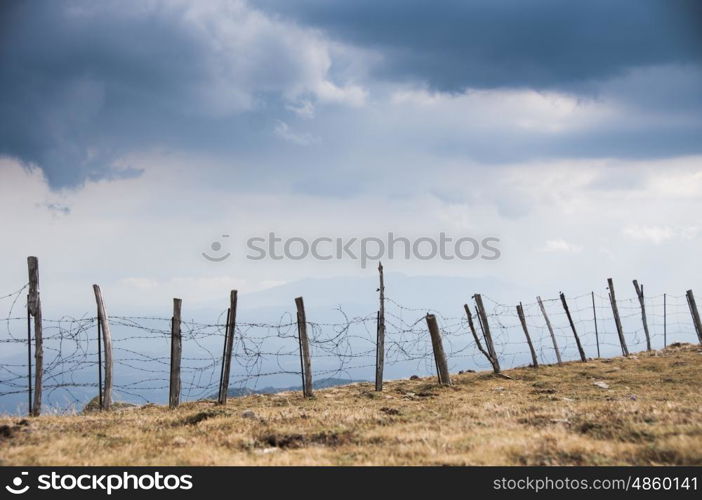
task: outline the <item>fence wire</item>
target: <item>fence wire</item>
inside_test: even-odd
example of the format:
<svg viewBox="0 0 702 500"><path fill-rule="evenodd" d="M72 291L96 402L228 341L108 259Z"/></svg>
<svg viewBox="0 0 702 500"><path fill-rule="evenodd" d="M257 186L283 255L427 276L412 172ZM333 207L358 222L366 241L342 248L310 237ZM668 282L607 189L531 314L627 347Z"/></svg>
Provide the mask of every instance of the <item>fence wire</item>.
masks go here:
<svg viewBox="0 0 702 500"><path fill-rule="evenodd" d="M385 371L387 378L433 373L435 366L425 316L429 312L437 317L451 371L491 368L473 341L465 314L444 315L437 311L407 307L386 296ZM171 317L109 316L112 333L114 400L136 403L163 402L167 400L169 382ZM44 363L43 392L48 406L61 410L78 408L97 395L97 317L89 315L43 320ZM295 316L287 311L274 322L236 322L230 389L234 395L255 391L272 391L271 387L300 386L299 344ZM339 307L334 312L335 320L328 322L307 321L314 379L331 381L370 380L374 375L376 348L376 311L352 316ZM182 397L184 401L215 397L219 386L226 317L225 310L211 323L183 320L181 324L183 354L181 363ZM0 298L0 307L8 311L0 337L3 353L0 362L0 409L22 411L28 388L27 325L25 286ZM589 293L566 297L574 325L588 357L620 355L621 351L609 297ZM665 295L660 295L644 297L652 347L657 349L674 342L698 342L685 295ZM495 347L502 368L529 364L531 358L515 304L504 304L483 295ZM540 363L554 363L556 359L554 347L538 302L522 303L529 332ZM543 299L563 361L579 359L577 345L559 297ZM628 347L631 353L647 349L638 297L616 299Z"/></svg>

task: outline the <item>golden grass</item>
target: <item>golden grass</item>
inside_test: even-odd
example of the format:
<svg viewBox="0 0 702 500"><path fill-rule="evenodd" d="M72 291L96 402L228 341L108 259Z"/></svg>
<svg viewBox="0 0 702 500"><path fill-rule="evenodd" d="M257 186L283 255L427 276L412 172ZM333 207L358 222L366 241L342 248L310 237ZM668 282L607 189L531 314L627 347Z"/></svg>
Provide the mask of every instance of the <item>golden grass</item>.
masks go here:
<svg viewBox="0 0 702 500"><path fill-rule="evenodd" d="M379 394L367 383L317 391L315 399L306 400L294 392L232 399L224 408L207 401L184 404L175 411L154 405L86 415L46 416L30 419L0 417L0 465L506 465L645 465L668 464L702 465L702 348L690 345L677 345L664 350L622 358L593 360L589 362L508 370L511 380L484 373L453 375L454 386L441 388L431 379L389 381ZM607 390L592 384L598 380L610 385Z"/></svg>

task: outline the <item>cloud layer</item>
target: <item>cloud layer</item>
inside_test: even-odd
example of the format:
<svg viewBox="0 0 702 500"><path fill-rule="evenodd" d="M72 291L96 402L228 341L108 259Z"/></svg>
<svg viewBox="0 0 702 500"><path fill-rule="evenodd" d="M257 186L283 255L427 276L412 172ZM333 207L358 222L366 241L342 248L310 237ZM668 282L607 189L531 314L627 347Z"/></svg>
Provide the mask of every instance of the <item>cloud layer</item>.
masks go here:
<svg viewBox="0 0 702 500"><path fill-rule="evenodd" d="M135 174L118 161L125 153L156 147L174 147L180 149L229 150L246 144L255 135L256 121L265 123L270 109L279 109L281 104L314 101L357 104L363 100L362 88L334 83L329 77L332 60L344 60L343 47L331 44L316 32L276 21L240 2L106 2L99 4L80 2L16 2L3 7L4 29L0 35L2 70L0 77L0 110L4 118L0 127L0 151L42 168L53 187L73 187L88 179Z"/></svg>
<svg viewBox="0 0 702 500"><path fill-rule="evenodd" d="M41 170L53 189L80 187L87 180L123 178L142 174L129 158L148 151L172 151L216 158L229 167L201 172L215 183L223 177L268 189L272 186L329 196L357 194L401 173L411 177L431 166L464 163L463 168L556 158L665 158L702 152L702 46L699 3L691 1L658 2L643 0L566 4L549 0L515 1L447 1L329 2L313 0L206 1L79 2L4 2L0 19L0 152Z"/></svg>
<svg viewBox="0 0 702 500"><path fill-rule="evenodd" d="M378 75L393 81L400 79L419 80L440 91L460 92L468 88L523 87L554 90L583 89L591 82L619 76L633 68L671 64L699 64L702 60L702 6L693 0L675 0L668 2L645 0L563 2L556 0L451 0L438 3L425 0L392 0L381 2L362 0L352 2L320 0L254 0L254 5L320 28L348 42L378 51L385 56L375 69Z"/></svg>

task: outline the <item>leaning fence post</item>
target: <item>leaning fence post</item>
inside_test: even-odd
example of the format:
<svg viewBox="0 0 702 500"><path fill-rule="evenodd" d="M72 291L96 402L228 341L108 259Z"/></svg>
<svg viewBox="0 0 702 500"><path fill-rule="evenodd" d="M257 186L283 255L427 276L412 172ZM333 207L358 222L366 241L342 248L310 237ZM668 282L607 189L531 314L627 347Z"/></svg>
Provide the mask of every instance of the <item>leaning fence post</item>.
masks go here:
<svg viewBox="0 0 702 500"><path fill-rule="evenodd" d="M222 363L220 369L220 376L219 383L218 396L217 400L219 404L222 400L223 387L224 375L224 371L227 348L227 340L229 332L228 327L230 320L231 308L228 308L227 310L225 326L225 333L222 354Z"/></svg>
<svg viewBox="0 0 702 500"><path fill-rule="evenodd" d="M483 303L482 298L480 294L475 294L473 297L476 303L479 321L483 331L487 350L493 361L493 368L495 373L500 373L501 370L494 346L494 345L489 326L487 316Z"/></svg>
<svg viewBox="0 0 702 500"><path fill-rule="evenodd" d="M643 284L640 286L637 280L633 280L633 284L635 288L638 299L640 304L642 320L647 346L647 350L649 351L652 349L647 321L645 306L644 293L644 289Z"/></svg>
<svg viewBox="0 0 702 500"><path fill-rule="evenodd" d="M27 258L28 264L29 282L28 315L34 316L34 326L35 348L34 356L35 360L34 391L34 398L31 413L32 416L37 416L41 414L42 392L43 368L43 342L42 317L41 304L39 290L39 276L38 261L37 257L31 256Z"/></svg>
<svg viewBox="0 0 702 500"><path fill-rule="evenodd" d="M176 408L179 404L180 400L181 380L180 374L181 368L182 345L181 324L181 312L182 300L178 298L173 298L173 315L171 321L171 352L170 373L169 396L169 408Z"/></svg>
<svg viewBox="0 0 702 500"><path fill-rule="evenodd" d="M540 307L543 316L551 337L557 360L558 364L562 366L562 361L561 357L554 332L549 318L547 314L541 298L540 296L537 296L537 301Z"/></svg>
<svg viewBox="0 0 702 500"><path fill-rule="evenodd" d="M222 367L220 386L220 391L218 399L218 404L226 404L228 394L230 377L231 362L233 347L233 341L236 325L237 291L233 289L230 293L230 306L227 317L227 324L225 330L225 342L223 354Z"/></svg>
<svg viewBox="0 0 702 500"><path fill-rule="evenodd" d="M297 297L295 300L297 311L297 316L298 334L300 349L302 373L303 391L303 396L308 397L313 397L313 385L311 369L311 363L308 338L306 316L302 297Z"/></svg>
<svg viewBox="0 0 702 500"><path fill-rule="evenodd" d="M436 317L431 314L427 314L426 319L431 339L434 356L436 365L439 384L444 385L451 385L450 376L447 363L440 332L436 321Z"/></svg>
<svg viewBox="0 0 702 500"><path fill-rule="evenodd" d="M687 290L686 295L687 299L694 325L700 344L702 344L702 324L700 320L700 317L692 290Z"/></svg>
<svg viewBox="0 0 702 500"><path fill-rule="evenodd" d="M385 318L384 276L382 263L379 263L378 269L379 273L379 310L377 320L377 334L376 357L375 391L382 391L383 387L384 357Z"/></svg>
<svg viewBox="0 0 702 500"><path fill-rule="evenodd" d="M596 339L597 353L597 357L599 358L601 357L600 352L600 347L598 329L596 310L595 303L595 297L594 292L595 291L591 292L593 312L593 316L595 335Z"/></svg>
<svg viewBox="0 0 702 500"><path fill-rule="evenodd" d="M578 335L566 301L565 295L561 291L560 298L572 331L575 339L578 350L580 355L581 361L585 362L587 359Z"/></svg>
<svg viewBox="0 0 702 500"><path fill-rule="evenodd" d="M102 409L108 410L111 406L112 400L112 370L113 366L112 353L111 334L108 317L106 312L100 287L95 283L93 287L98 310L98 320L101 326L104 348L104 386L102 398Z"/></svg>
<svg viewBox="0 0 702 500"><path fill-rule="evenodd" d="M532 365L534 368L538 368L538 363L537 356L530 337L528 330L524 313L521 301L520 304L516 306L518 316L525 334L530 351L532 359Z"/></svg>
<svg viewBox="0 0 702 500"><path fill-rule="evenodd" d="M615 321L615 323L620 343L623 355L628 356L629 354L628 347L627 347L619 314L618 307L616 301L615 293L612 278L608 278L609 297Z"/></svg>
<svg viewBox="0 0 702 500"><path fill-rule="evenodd" d="M468 304L464 304L464 308L468 319L469 328L479 350L488 360L492 364L494 373L499 373L499 364L496 366L495 361L487 350L483 348L482 344L476 330L473 320L472 314L470 308ZM478 315L479 322L480 319Z"/></svg>

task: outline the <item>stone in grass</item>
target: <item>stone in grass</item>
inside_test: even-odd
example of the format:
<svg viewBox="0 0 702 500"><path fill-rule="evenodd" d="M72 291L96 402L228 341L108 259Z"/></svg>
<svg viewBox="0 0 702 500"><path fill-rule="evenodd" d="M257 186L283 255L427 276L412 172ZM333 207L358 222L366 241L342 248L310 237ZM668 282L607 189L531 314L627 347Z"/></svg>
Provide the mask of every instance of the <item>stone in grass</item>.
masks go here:
<svg viewBox="0 0 702 500"><path fill-rule="evenodd" d="M600 388L605 389L609 389L609 385L606 382L602 381L596 381L592 384Z"/></svg>
<svg viewBox="0 0 702 500"><path fill-rule="evenodd" d="M413 375L408 379L413 380L418 380L420 377L416 375Z"/></svg>
<svg viewBox="0 0 702 500"><path fill-rule="evenodd" d="M171 443L173 446L180 447L186 445L188 442L185 438L180 436L177 436L172 439Z"/></svg>
<svg viewBox="0 0 702 500"><path fill-rule="evenodd" d="M99 400L99 396L96 396L88 402L84 407L81 412L81 414L85 414L90 413L101 411ZM129 403L123 402L113 401L110 407L110 410L122 410L132 408L136 408L137 405Z"/></svg>
<svg viewBox="0 0 702 500"><path fill-rule="evenodd" d="M257 414L254 411L250 410L246 410L241 413L241 417L243 418L250 419L255 419L257 418Z"/></svg>

